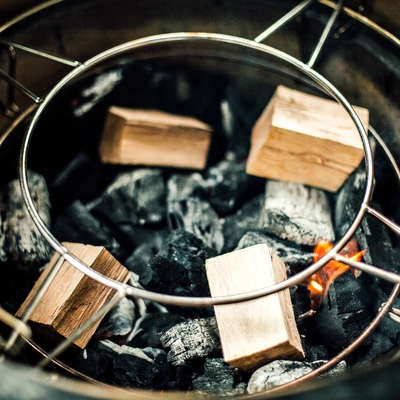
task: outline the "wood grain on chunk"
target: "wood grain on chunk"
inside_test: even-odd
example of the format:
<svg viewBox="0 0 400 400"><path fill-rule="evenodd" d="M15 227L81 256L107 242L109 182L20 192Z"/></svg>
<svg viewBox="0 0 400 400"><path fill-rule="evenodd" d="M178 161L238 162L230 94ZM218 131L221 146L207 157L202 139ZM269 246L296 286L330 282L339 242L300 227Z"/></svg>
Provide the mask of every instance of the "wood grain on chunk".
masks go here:
<svg viewBox="0 0 400 400"><path fill-rule="evenodd" d="M322 98L287 88L283 86L279 86L271 100L255 124L252 131L251 147L246 169L249 174L269 178L302 183L335 192L339 189L351 172L355 170L363 159L364 153L361 138L355 123L345 109L336 101ZM365 129L368 129L369 113L365 108L354 106L355 110L360 118Z"/></svg>
<svg viewBox="0 0 400 400"><path fill-rule="evenodd" d="M277 359L302 359L304 356L290 298L289 289L264 297L239 303L214 306L221 341L224 360L233 366L246 371L252 371L270 361ZM286 276L285 264L274 254L269 249L268 245L260 244L219 256L206 260L206 269L212 297L226 296L245 293L264 288L284 280Z"/></svg>

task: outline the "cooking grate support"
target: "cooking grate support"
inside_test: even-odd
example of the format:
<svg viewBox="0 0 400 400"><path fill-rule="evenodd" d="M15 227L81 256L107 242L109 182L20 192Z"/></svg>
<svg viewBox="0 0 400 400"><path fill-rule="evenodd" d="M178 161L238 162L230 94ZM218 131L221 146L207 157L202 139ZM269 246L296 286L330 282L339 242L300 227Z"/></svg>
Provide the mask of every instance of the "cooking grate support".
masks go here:
<svg viewBox="0 0 400 400"><path fill-rule="evenodd" d="M79 337L86 329L100 319L125 296L142 298L164 304L201 307L235 303L254 299L268 295L301 283L331 260L335 260L395 284L387 301L380 309L371 323L352 344L325 364L301 378L271 391L277 391L319 375L336 365L362 343L387 315L398 321L398 312L392 306L400 291L400 276L373 265L353 261L338 254L360 225L365 215L369 214L391 229L395 234L400 235L400 226L375 209L370 204L373 191L374 170L372 153L367 134L358 116L348 101L335 86L317 72L314 67L340 13L344 13L375 31L400 48L400 40L362 15L344 6L342 0L336 3L328 0L321 0L317 2L333 10L329 19L308 62L304 63L286 53L262 43L269 37L311 6L317 0L304 0L260 34L253 40L216 33L197 33L188 32L163 34L146 37L125 43L107 50L82 63L0 38L0 45L6 46L9 52L10 68L8 74L0 69L0 77L8 83L8 94L7 109L17 111L14 104L14 89L22 90L35 104L17 117L13 127L22 122L28 115L33 115L21 147L19 166L20 182L25 203L32 218L40 232L60 257L30 305L19 320L7 314L4 310L0 309L0 320L12 326L13 330L7 342L0 345L5 353L18 350L21 336L44 357L36 367L41 368L52 362L70 373L82 377L81 375L56 359L69 345L75 337ZM181 42L212 42L233 45L239 48L256 50L262 54L268 54L284 62L302 76L302 80L330 96L343 106L353 121L361 137L365 153L366 179L363 198L357 215L345 234L324 257L301 272L277 284L253 292L217 298L203 298L166 295L137 288L112 280L93 270L72 254L52 235L39 216L31 197L27 175L28 165L28 152L31 139L46 107L63 88L78 77L105 61L129 51L151 47L158 44L169 43L175 44ZM94 280L115 290L117 295L70 337L48 354L30 340L30 332L27 322L32 312L51 283L64 259ZM43 98L37 96L17 81L15 74L15 50L25 51L72 67L72 71L68 74ZM368 131L373 136L392 166L396 182L400 185L400 171L390 151L373 127L369 126Z"/></svg>

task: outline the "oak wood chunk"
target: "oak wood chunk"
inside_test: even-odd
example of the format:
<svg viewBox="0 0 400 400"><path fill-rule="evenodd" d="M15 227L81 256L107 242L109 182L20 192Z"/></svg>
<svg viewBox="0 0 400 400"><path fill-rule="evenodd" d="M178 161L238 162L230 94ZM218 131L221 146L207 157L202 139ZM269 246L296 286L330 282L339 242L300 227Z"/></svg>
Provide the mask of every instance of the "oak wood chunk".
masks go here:
<svg viewBox="0 0 400 400"><path fill-rule="evenodd" d="M334 192L338 190L347 178L359 165L363 158L364 152L360 135L352 119L345 109L336 101L322 98L287 88L283 86L279 86L271 100L255 124L252 131L251 147L246 167L247 174L268 178L306 184ZM365 128L368 129L369 114L368 110L361 107L353 106Z"/></svg>
<svg viewBox="0 0 400 400"><path fill-rule="evenodd" d="M212 128L208 125L192 117L176 115L156 110L132 109L113 106L109 108L100 145L100 157L104 163L161 166L194 169L203 169L206 165L209 147L211 142Z"/></svg>
<svg viewBox="0 0 400 400"><path fill-rule="evenodd" d="M303 359L304 355L298 330L296 325L289 289L258 299L232 304L215 306L215 311L221 342L224 359L227 363L242 370L250 372L263 365L275 359ZM284 263L270 250L267 244L259 244L240 250L235 251L206 260L206 270L212 297L218 297L239 294L261 289L286 279L286 271Z"/></svg>
<svg viewBox="0 0 400 400"><path fill-rule="evenodd" d="M105 304L114 297L115 291L93 280L65 260L47 291L29 319L30 324L35 332L55 343L59 342L70 335L92 316ZM130 275L129 271L114 258L104 247L75 243L63 243L66 248L90 267L108 277L126 284ZM39 289L41 284L50 271L51 266L56 263L60 255L55 253L48 265L41 275L15 316L20 317L32 299L34 295ZM100 323L100 320L72 343L77 347L83 349L91 338Z"/></svg>

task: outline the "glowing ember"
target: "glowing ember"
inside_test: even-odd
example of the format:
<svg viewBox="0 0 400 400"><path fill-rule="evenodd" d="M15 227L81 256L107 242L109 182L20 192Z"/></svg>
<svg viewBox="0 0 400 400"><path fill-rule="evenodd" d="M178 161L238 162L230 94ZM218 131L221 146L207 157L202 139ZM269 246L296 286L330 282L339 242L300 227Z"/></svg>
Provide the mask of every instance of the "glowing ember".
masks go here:
<svg viewBox="0 0 400 400"><path fill-rule="evenodd" d="M306 283L310 292L311 302L310 309L315 311L321 305L327 294L330 286L335 279L351 268L347 265L334 260L333 260L329 262L310 277ZM365 251L359 251L357 240L353 239L341 250L340 254L345 257L357 261L361 261ZM333 248L333 244L327 241L321 241L315 246L313 261L316 262L329 252ZM357 277L357 271L353 270L356 277Z"/></svg>

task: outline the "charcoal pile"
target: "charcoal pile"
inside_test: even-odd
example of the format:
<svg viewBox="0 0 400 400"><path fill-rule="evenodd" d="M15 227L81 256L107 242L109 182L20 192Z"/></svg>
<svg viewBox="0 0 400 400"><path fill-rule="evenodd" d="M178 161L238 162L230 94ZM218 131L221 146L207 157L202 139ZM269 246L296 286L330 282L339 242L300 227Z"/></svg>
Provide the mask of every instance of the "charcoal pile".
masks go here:
<svg viewBox="0 0 400 400"><path fill-rule="evenodd" d="M245 174L245 149L249 147L249 133L255 120L254 109L259 110L268 99L254 100L255 104L240 103L241 88L224 81L216 86L208 80L202 82L213 88L213 105L204 101L204 88L192 76L160 71L152 75L145 68L141 73L150 81L157 99L169 97L172 102L154 104L146 97L149 106L175 111L181 109L205 119L216 128L216 142L211 149L208 166L202 171L155 167L103 165L89 152L80 152L46 185L41 172L30 170L29 179L39 213L58 241L85 243L104 247L132 274L129 284L166 295L210 297L205 265L206 259L265 243L284 263L288 277L300 272L315 260L315 245L320 241L333 242L342 235L358 211L359 195L365 175L362 164L336 194L301 184L263 179ZM254 393L278 386L312 371L345 349L366 328L390 293L390 285L376 278L349 270L330 283L325 296L313 309L309 281L290 289L290 296L305 355L302 361L277 360L251 372L243 372L224 361L217 323L213 307L200 308L171 306L127 297L104 318L87 347L78 354L68 355L70 366L86 375L103 382L127 388L191 391L224 397L242 393ZM28 217L16 180L12 180L1 190L0 273L1 306L14 314L53 253ZM398 273L394 243L386 228L368 217L356 232L355 239L365 261ZM375 361L395 348L399 341L397 324L387 317L362 345L337 367L337 372L355 369ZM74 125L81 118L91 119L92 109L72 116ZM83 191L84 183L89 182L97 187L89 195ZM95 172L89 177L78 172L87 165ZM107 96L118 96L118 87ZM177 84L177 79L183 80L185 85ZM241 145L234 139L237 132ZM183 85L187 92L181 93Z"/></svg>

